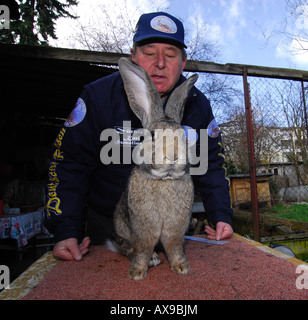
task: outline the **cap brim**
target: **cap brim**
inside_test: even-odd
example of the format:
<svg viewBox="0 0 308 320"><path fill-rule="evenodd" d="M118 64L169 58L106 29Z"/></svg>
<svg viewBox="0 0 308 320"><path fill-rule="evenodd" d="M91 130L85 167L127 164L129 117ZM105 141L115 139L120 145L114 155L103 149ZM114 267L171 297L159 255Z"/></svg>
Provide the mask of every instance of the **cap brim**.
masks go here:
<svg viewBox="0 0 308 320"><path fill-rule="evenodd" d="M174 45L178 47L182 47L187 48L187 46L183 42L175 40L172 36L168 37L168 35L160 35L162 36L155 34L147 34L146 36L142 36L136 37L134 39L135 42L140 43L161 42L166 43Z"/></svg>

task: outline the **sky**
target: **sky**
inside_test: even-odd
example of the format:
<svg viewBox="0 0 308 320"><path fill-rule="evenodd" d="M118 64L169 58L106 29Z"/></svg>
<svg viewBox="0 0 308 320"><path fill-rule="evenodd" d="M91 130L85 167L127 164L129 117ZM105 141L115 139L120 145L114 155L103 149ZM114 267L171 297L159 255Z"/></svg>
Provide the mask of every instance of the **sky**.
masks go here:
<svg viewBox="0 0 308 320"><path fill-rule="evenodd" d="M126 4L129 13L134 14L133 20L137 21L139 17L136 8L141 8L143 13L155 11L158 6L169 7L167 12L182 20L186 29L193 29L193 21L199 21L209 38L218 46L220 54L211 61L218 63L233 63L285 68L308 70L308 42L301 43L307 48L305 53L290 54L288 49L296 46L295 41L288 39L282 31L285 27L292 33L307 29L308 34L308 21L300 18L296 21L286 20L287 15L285 5L285 0L167 0L116 0L79 0L79 6L73 10L79 17L79 22L89 22L93 18L93 25L100 14L100 4L109 2L115 4L119 10ZM77 21L69 19L59 19L57 26L56 33L59 39L49 43L59 47L79 47L72 44L71 36L76 28ZM299 12L306 10L306 17L308 17L308 8L298 8Z"/></svg>

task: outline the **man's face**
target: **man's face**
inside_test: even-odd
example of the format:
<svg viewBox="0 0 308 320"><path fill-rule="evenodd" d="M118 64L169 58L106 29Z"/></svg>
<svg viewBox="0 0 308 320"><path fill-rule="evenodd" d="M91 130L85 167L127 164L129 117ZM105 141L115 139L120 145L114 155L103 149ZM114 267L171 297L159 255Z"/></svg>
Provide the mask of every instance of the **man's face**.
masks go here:
<svg viewBox="0 0 308 320"><path fill-rule="evenodd" d="M141 66L148 74L155 85L162 98L169 93L173 88L178 81L182 73L186 63L187 59L183 61L182 54L181 50L177 47L173 45L161 43L151 43L143 46L137 47L134 55L132 55L132 60Z"/></svg>

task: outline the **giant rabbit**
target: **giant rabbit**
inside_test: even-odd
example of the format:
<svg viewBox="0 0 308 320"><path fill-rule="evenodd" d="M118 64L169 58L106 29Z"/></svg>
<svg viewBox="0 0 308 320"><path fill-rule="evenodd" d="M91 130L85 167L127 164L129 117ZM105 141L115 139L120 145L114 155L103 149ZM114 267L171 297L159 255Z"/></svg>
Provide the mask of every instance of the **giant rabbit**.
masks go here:
<svg viewBox="0 0 308 320"><path fill-rule="evenodd" d="M141 121L144 129L150 134L150 139L145 138L141 145L135 148L133 155L143 155L150 150L151 152L149 157L144 156L143 161L132 170L127 187L116 207L113 220L114 226L114 238L108 241L109 249L114 252L126 255L131 261L128 275L130 279L140 280L145 277L149 266L158 265L160 261L154 249L159 240L163 246L172 270L178 273L188 273L190 266L184 252L184 236L189 224L194 193L192 180L189 173L189 167L186 135L180 123L182 119L184 106L189 92L198 78L196 74L192 76L174 90L168 100L164 110L163 103L158 91L146 72L138 65L127 58L120 58L119 67L130 106L133 111Z"/></svg>

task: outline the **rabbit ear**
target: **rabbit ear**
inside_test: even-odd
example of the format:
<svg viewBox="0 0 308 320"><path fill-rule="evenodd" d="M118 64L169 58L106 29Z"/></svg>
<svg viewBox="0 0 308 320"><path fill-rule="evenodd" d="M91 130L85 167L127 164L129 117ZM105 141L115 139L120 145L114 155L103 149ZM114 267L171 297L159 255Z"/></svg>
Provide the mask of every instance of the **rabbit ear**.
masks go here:
<svg viewBox="0 0 308 320"><path fill-rule="evenodd" d="M118 63L120 72L123 80L125 89L128 99L131 108L138 118L141 120L143 127L147 128L151 123L160 118L164 116L163 107L160 96L155 86L151 80L146 72L137 64L131 60L127 58L121 58Z"/></svg>
<svg viewBox="0 0 308 320"><path fill-rule="evenodd" d="M195 74L194 74L187 80L174 90L168 100L165 111L166 116L170 117L178 123L180 123L182 119L184 110L184 106L188 95L194 84L197 80L199 75Z"/></svg>

